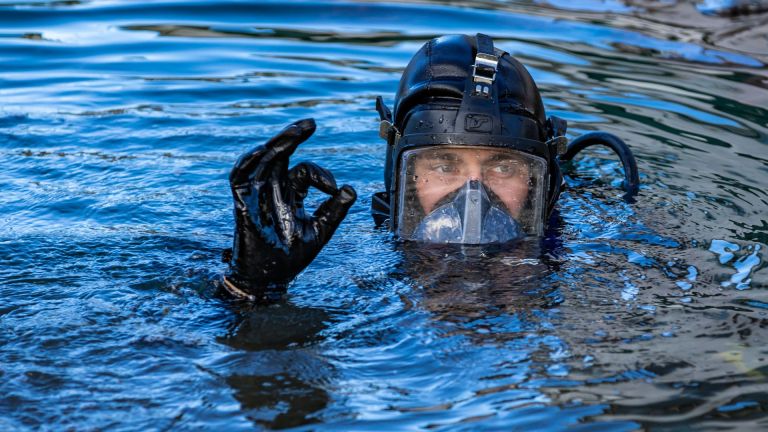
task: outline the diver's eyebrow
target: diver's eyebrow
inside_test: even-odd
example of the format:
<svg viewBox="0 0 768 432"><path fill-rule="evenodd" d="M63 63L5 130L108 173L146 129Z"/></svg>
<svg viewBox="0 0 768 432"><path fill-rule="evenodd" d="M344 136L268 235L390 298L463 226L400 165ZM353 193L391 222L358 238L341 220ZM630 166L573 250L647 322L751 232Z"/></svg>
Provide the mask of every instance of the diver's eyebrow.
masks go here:
<svg viewBox="0 0 768 432"><path fill-rule="evenodd" d="M519 158L517 156L504 153L495 153L487 158L486 160L489 161L493 162L500 161L519 161Z"/></svg>
<svg viewBox="0 0 768 432"><path fill-rule="evenodd" d="M433 151L435 152L430 152L425 155L427 160L451 160L453 161L461 159L457 154L449 151Z"/></svg>

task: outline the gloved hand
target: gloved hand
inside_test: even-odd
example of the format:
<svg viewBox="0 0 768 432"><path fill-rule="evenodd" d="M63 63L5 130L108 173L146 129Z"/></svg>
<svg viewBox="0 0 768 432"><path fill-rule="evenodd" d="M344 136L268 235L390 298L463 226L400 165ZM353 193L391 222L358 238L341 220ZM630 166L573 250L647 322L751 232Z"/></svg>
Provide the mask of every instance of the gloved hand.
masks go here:
<svg viewBox="0 0 768 432"><path fill-rule="evenodd" d="M234 200L235 232L230 267L223 284L232 295L253 301L265 299L267 293L281 290L310 263L329 240L356 199L356 193L352 187L347 185L337 188L333 174L311 162L299 163L289 170L287 161L297 146L311 136L316 127L313 119L304 119L291 124L267 142L242 155L235 164L229 176ZM330 195L311 216L306 213L303 203L310 186Z"/></svg>

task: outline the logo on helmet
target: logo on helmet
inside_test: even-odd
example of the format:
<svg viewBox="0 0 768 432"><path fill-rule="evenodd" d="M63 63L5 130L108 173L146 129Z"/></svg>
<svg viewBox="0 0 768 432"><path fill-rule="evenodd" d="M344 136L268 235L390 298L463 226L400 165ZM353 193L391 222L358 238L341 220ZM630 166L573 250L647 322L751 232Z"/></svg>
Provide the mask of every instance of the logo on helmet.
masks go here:
<svg viewBox="0 0 768 432"><path fill-rule="evenodd" d="M486 115L478 114L468 114L465 118L465 130L475 132L491 132L493 128L493 121L491 117Z"/></svg>

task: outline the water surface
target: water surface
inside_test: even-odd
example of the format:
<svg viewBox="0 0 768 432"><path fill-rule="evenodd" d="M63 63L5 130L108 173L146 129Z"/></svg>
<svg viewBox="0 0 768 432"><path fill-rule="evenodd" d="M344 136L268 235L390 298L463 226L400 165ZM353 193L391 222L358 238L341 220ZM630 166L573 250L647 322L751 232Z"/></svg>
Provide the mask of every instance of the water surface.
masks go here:
<svg viewBox="0 0 768 432"><path fill-rule="evenodd" d="M692 16L695 25L666 24L658 11L617 2L461 2L262 2L181 0L148 2L110 1L0 1L0 299L0 428L7 430L160 430L285 428L356 430L598 429L612 430L757 429L766 426L768 383L768 275L764 258L768 237L768 132L766 51L734 47L730 39L708 38L706 25L739 25L730 18ZM423 42L439 34L485 32L528 67L542 91L548 114L568 119L570 136L601 129L622 136L636 153L644 182L636 203L622 200L620 163L607 152L594 151L572 164L551 237L509 251L427 250L400 245L373 225L369 212L371 194L382 189L384 144L379 140L374 98L380 94L391 105L401 69ZM231 245L233 224L227 175L236 157L294 120L314 116L319 128L293 159L315 161L357 189L360 198L328 246L294 283L286 303L253 309L216 296L221 250ZM309 206L324 198L312 193Z"/></svg>

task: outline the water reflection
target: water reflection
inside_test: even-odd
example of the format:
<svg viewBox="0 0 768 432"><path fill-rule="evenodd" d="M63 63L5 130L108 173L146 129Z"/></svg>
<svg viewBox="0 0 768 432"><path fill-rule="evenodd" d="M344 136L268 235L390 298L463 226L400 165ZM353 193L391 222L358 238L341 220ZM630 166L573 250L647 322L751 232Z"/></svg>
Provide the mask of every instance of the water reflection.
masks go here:
<svg viewBox="0 0 768 432"><path fill-rule="evenodd" d="M420 291L420 305L433 314L436 319L469 319L483 317L494 311L513 313L518 310L555 307L559 301L556 284L551 284L551 277L557 269L557 262L544 254L538 240L520 242L513 246L484 246L428 245L411 242L400 245L403 256L399 274L406 276Z"/></svg>
<svg viewBox="0 0 768 432"><path fill-rule="evenodd" d="M306 426L322 421L315 415L327 407L330 399L328 393L321 388L312 386L290 375L282 374L274 375L234 375L227 377L226 383L233 388L235 397L240 403L246 417L253 421L256 425L273 429L282 429L300 426Z"/></svg>
<svg viewBox="0 0 768 432"><path fill-rule="evenodd" d="M359 430L604 428L614 430L705 428L759 429L764 426L768 296L765 257L768 236L765 146L768 142L763 15L734 19L699 15L691 1L653 4L474 1L348 2L249 3L175 0L154 2L110 1L73 2L17 1L0 4L0 56L7 60L0 76L0 189L5 200L0 209L0 393L0 427L7 429L111 429L119 422L137 428L225 429L284 428ZM541 87L548 113L568 119L572 135L603 128L624 138L638 155L644 188L635 204L621 200L619 163L599 150L574 161L559 206L561 221L547 244L525 244L514 250L428 250L394 245L371 225L368 198L381 187L384 147L376 137L374 96L392 97L400 71L421 42L439 33L486 31L526 64ZM236 156L297 118L315 116L319 130L295 155L332 169L340 183L353 183L361 198L328 247L291 287L287 302L268 308L242 308L205 295L208 273L220 274L219 251L231 244L231 201L225 178Z"/></svg>
<svg viewBox="0 0 768 432"><path fill-rule="evenodd" d="M231 323L229 332L216 340L236 350L243 350L256 353L244 367L230 365L224 382L232 388L234 398L239 402L244 416L258 426L277 429L307 425L321 421L318 413L327 407L330 397L325 389L331 366L302 348L319 341L321 332L328 326L330 315L324 310L317 308L298 307L287 302L282 302L269 306L233 305L238 317Z"/></svg>
<svg viewBox="0 0 768 432"><path fill-rule="evenodd" d="M233 348L252 351L298 347L317 341L321 332L329 325L331 317L325 310L317 308L299 307L287 302L281 302L268 306L258 306L242 304L236 309L237 317L233 322L227 335L220 337L218 341Z"/></svg>

